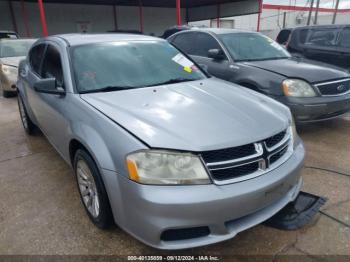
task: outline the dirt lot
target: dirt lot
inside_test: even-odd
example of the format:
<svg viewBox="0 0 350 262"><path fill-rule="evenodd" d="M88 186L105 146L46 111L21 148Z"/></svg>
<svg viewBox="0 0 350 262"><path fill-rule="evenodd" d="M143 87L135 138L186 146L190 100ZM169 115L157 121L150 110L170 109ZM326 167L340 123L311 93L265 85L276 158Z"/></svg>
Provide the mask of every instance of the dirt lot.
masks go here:
<svg viewBox="0 0 350 262"><path fill-rule="evenodd" d="M20 123L16 98L6 99L0 98L0 254L69 254L76 255L80 254L109 255L192 254L224 255L237 254L262 254L266 255L287 254L308 254L311 261L314 255L339 254L350 254L350 115L332 121L299 127L299 132L305 143L307 151L307 157L303 174L305 183L304 190L327 197L328 201L311 225L298 231L281 231L260 225L242 233L232 240L214 245L181 252L160 252L144 245L116 227L108 231L101 231L90 223L80 202L72 171L41 134L31 137L26 135Z"/></svg>

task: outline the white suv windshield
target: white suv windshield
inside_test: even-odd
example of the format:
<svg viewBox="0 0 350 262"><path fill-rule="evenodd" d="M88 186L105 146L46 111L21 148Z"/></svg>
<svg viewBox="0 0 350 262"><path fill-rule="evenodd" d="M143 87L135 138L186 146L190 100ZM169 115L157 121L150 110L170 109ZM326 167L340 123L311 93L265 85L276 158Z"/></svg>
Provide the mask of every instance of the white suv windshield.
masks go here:
<svg viewBox="0 0 350 262"><path fill-rule="evenodd" d="M225 34L219 35L223 42L226 47L236 61L254 61L265 60L282 59L289 58L290 54L281 46L277 43L271 39L263 35L255 33L234 33L230 34Z"/></svg>
<svg viewBox="0 0 350 262"><path fill-rule="evenodd" d="M36 40L32 40L27 39L29 40L5 40L0 42L0 57L4 58L5 57L17 57L26 56L29 50L32 45Z"/></svg>
<svg viewBox="0 0 350 262"><path fill-rule="evenodd" d="M159 41L133 41L129 42L117 42L98 44L90 44L73 47L72 54L73 67L77 88L80 93L101 92L113 91L126 89L175 83L202 79L206 77L193 63L167 42Z"/></svg>

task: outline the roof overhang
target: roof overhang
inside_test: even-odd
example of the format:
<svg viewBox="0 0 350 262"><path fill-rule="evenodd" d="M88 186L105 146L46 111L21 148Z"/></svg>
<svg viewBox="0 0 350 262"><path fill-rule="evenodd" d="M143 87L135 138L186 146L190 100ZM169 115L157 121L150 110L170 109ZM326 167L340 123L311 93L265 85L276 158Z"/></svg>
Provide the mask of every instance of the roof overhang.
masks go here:
<svg viewBox="0 0 350 262"><path fill-rule="evenodd" d="M228 17L251 14L259 12L259 0L181 0L181 8L186 10L187 21L194 21L217 18L218 13L218 6L220 6L220 17ZM44 5L52 3L69 4L99 5L133 6L137 7L141 4L145 7L176 8L176 0L44 0ZM37 2L37 0L23 0L26 2ZM21 1L19 0L11 0L14 1Z"/></svg>

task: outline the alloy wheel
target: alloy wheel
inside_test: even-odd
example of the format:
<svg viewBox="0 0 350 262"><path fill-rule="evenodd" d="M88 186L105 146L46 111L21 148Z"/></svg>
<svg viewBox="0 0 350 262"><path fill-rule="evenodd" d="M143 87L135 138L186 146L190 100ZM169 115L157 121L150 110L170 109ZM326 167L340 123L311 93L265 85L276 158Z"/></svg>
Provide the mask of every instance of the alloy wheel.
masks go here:
<svg viewBox="0 0 350 262"><path fill-rule="evenodd" d="M81 196L84 204L90 214L95 218L99 216L100 212L100 203L98 193L94 179L92 173L90 169L84 160L79 160L77 163L76 169L78 184Z"/></svg>

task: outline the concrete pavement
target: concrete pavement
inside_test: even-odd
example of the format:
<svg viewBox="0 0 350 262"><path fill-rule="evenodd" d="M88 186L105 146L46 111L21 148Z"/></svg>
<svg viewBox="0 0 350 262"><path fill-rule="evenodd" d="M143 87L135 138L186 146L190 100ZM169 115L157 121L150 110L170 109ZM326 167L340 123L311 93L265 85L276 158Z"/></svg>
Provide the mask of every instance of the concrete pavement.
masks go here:
<svg viewBox="0 0 350 262"><path fill-rule="evenodd" d="M305 143L307 151L307 157L303 174L305 181L304 190L327 197L328 202L310 225L298 231L281 231L260 225L242 233L232 240L210 246L179 252L161 252L146 246L116 227L106 231L99 230L90 222L81 204L72 171L41 134L30 137L25 134L20 122L16 98L6 99L0 96L0 255L18 254L47 255L63 254L68 255L136 255L176 254L245 255L269 255L273 258L283 259L280 254L307 254L311 260L313 255L340 254L350 254L350 115L331 121L299 127L299 132Z"/></svg>

